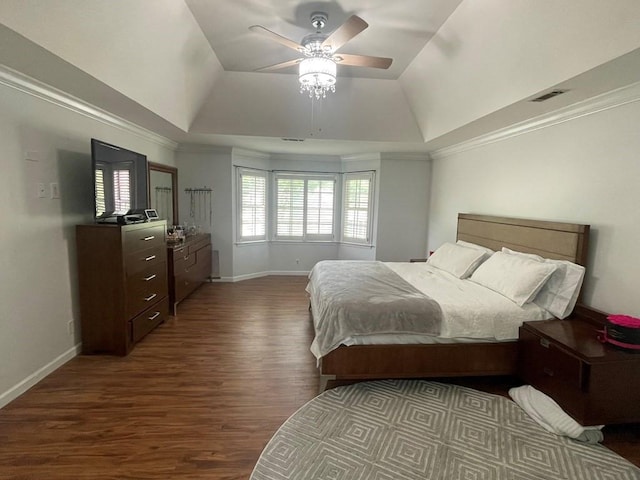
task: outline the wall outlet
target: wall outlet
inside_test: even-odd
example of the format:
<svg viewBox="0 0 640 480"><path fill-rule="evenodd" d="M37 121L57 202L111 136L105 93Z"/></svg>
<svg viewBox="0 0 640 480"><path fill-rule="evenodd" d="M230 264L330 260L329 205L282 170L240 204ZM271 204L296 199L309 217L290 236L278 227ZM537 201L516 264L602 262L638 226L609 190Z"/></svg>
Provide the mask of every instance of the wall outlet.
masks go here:
<svg viewBox="0 0 640 480"><path fill-rule="evenodd" d="M296 264L299 264L300 263L300 259L295 259Z"/></svg>
<svg viewBox="0 0 640 480"><path fill-rule="evenodd" d="M53 182L51 183L50 184L50 198L53 199L59 199L60 197L59 189L58 184L57 182Z"/></svg>
<svg viewBox="0 0 640 480"><path fill-rule="evenodd" d="M37 197L40 198L44 198L46 197L46 193L45 184L43 183L37 183L36 187L37 189Z"/></svg>
<svg viewBox="0 0 640 480"><path fill-rule="evenodd" d="M75 321L72 320L68 321L68 334L71 336L75 335L74 334L74 322Z"/></svg>

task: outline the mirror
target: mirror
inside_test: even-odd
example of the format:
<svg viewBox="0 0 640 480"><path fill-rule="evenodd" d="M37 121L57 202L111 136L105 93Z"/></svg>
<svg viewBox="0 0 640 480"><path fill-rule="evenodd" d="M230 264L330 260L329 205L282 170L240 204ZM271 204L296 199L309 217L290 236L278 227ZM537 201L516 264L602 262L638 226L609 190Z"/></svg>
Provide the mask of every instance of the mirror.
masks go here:
<svg viewBox="0 0 640 480"><path fill-rule="evenodd" d="M149 162L149 192L150 208L155 209L160 219L166 219L168 226L179 224L178 218L177 191L177 168L155 163Z"/></svg>

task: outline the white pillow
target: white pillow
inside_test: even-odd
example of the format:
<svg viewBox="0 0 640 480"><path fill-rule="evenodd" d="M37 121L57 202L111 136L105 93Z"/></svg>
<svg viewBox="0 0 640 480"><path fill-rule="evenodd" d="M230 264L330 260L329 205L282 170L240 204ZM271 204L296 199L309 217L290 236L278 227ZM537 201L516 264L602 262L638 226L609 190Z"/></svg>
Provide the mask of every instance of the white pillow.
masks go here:
<svg viewBox="0 0 640 480"><path fill-rule="evenodd" d="M521 306L533 300L536 295L558 267L554 265L517 255L512 255L502 252L496 252L487 260L478 267L469 280L484 286L501 294Z"/></svg>
<svg viewBox="0 0 640 480"><path fill-rule="evenodd" d="M489 258L493 253L496 253L492 249L479 245L461 240L457 240L456 244L470 248L481 250L486 253L485 254L485 260Z"/></svg>
<svg viewBox="0 0 640 480"><path fill-rule="evenodd" d="M473 273L473 272L484 259L484 252L474 249L451 243L444 243L428 258L427 263L433 266L448 272L457 277L462 279L466 278Z"/></svg>
<svg viewBox="0 0 640 480"><path fill-rule="evenodd" d="M523 255L527 257L537 257L538 260L557 266L556 270L542 288L536 296L533 301L537 305L553 314L557 318L563 319L570 315L574 308L584 279L585 271L584 267L568 261L560 260L544 259L538 256L510 250L503 247L502 251L509 254L516 255Z"/></svg>

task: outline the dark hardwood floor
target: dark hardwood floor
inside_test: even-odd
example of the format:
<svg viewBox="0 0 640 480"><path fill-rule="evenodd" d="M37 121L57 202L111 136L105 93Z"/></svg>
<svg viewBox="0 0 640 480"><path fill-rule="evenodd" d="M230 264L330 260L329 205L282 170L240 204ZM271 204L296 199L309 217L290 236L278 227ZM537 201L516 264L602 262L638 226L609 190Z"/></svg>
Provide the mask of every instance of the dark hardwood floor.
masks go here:
<svg viewBox="0 0 640 480"><path fill-rule="evenodd" d="M0 411L0 479L246 479L266 443L281 424L294 412L317 393L318 379L314 358L308 350L312 337L304 277L269 277L232 284L206 284L180 305L178 315L152 332L127 357L83 356L75 358ZM640 466L640 431L637 425L605 429L605 444ZM458 380L457 382L503 395L509 386L508 380Z"/></svg>

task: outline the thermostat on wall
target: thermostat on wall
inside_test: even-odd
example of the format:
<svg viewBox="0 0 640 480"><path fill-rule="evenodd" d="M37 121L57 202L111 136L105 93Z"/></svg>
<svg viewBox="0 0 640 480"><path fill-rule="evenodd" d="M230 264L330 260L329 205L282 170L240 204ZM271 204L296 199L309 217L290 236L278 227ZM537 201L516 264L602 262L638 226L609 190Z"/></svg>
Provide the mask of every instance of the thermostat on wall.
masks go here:
<svg viewBox="0 0 640 480"><path fill-rule="evenodd" d="M154 209L146 209L144 210L147 220L149 220L150 221L159 219L159 216L156 210Z"/></svg>

